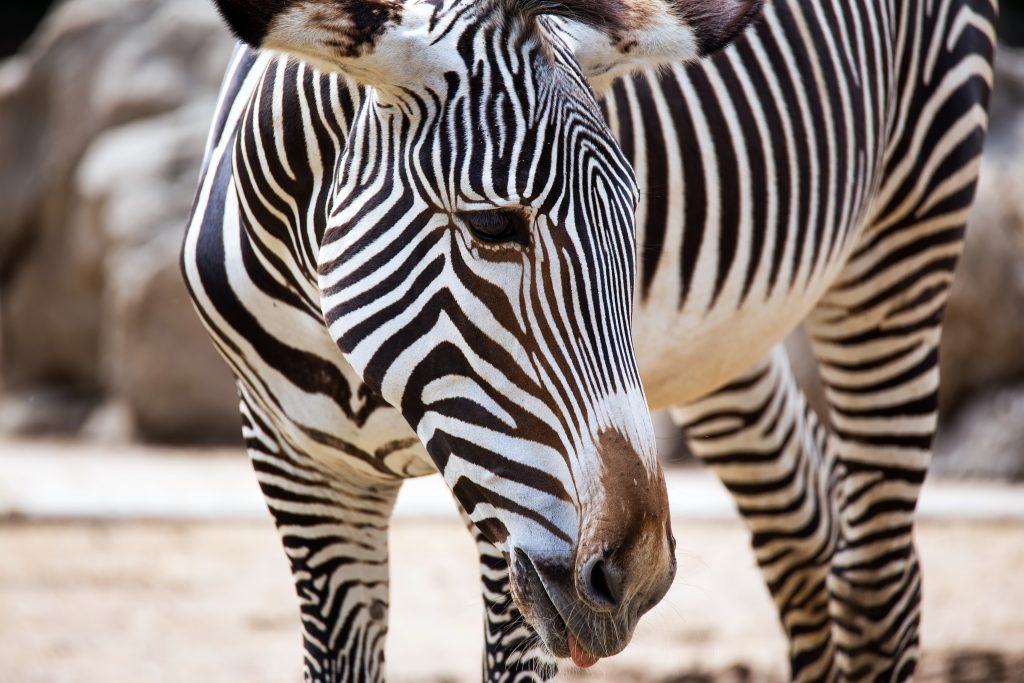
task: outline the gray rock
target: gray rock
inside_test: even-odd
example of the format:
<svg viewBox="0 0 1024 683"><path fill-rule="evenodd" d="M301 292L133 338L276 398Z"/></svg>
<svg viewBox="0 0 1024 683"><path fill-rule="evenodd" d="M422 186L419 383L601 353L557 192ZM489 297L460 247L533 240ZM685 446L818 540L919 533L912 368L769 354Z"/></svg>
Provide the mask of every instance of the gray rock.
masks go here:
<svg viewBox="0 0 1024 683"><path fill-rule="evenodd" d="M95 444L112 445L122 445L130 443L138 438L134 416L129 407L123 401L113 400L104 403L98 406L92 406L87 418L78 431L77 436L84 441Z"/></svg>
<svg viewBox="0 0 1024 683"><path fill-rule="evenodd" d="M101 377L103 385L122 402L133 418L135 432L143 438L173 442L238 441L240 432L237 397L227 367L215 352L192 307L178 268L178 255L184 224L194 192L197 171L214 102L204 100L159 117L153 117L109 131L97 139L83 160L76 181L80 221L73 232L93 236L105 243Z"/></svg>
<svg viewBox="0 0 1024 683"><path fill-rule="evenodd" d="M972 394L991 384L1002 384L1024 375L1024 252L1024 158L1015 162L988 160L984 165L976 203L969 226L965 250L958 269L947 311L940 356L943 387L940 399L943 415L949 415Z"/></svg>
<svg viewBox="0 0 1024 683"><path fill-rule="evenodd" d="M84 235L84 239L103 242L102 259L108 262L116 260L121 252L146 244L152 239L167 235L180 242L191 205L208 128L215 106L213 98L204 98L163 115L150 117L109 130L96 137L79 165L73 180L73 217L69 232Z"/></svg>
<svg viewBox="0 0 1024 683"><path fill-rule="evenodd" d="M84 401L24 401L18 396L69 395L118 406L118 420L89 420L105 438L117 431L161 439L183 440L238 439L237 401L227 372L193 314L177 269L177 252L190 206L217 90L233 43L208 0L68 0L53 14L25 54L0 64L0 158L20 160L0 165L0 314L0 377L10 396L7 427L21 431L66 431L85 422ZM53 420L44 419L45 406L55 406ZM74 410L57 409L73 402Z"/></svg>
<svg viewBox="0 0 1024 683"><path fill-rule="evenodd" d="M988 389L971 398L938 438L932 472L940 475L1024 480L1024 383L1009 386Z"/></svg>
<svg viewBox="0 0 1024 683"><path fill-rule="evenodd" d="M17 162L0 164L0 297L0 374L6 387L15 389L56 382L95 390L103 387L98 368L102 322L99 312L104 284L102 264L105 243L94 234L81 234L72 229L79 221L73 183L77 167L94 140L101 132L132 121L170 111L198 98L213 98L232 43L207 0L69 0L50 17L26 54L0 65L0 158ZM185 217L183 213L176 228L180 233Z"/></svg>
<svg viewBox="0 0 1024 683"><path fill-rule="evenodd" d="M145 248L137 250L121 267L119 276L133 281L131 287L117 288L110 317L112 333L105 365L111 370L110 385L132 414L136 431L142 438L164 442L187 443L214 443L239 442L241 425L237 395L227 366L216 353L191 304L177 266L177 241L157 240Z"/></svg>
<svg viewBox="0 0 1024 683"><path fill-rule="evenodd" d="M1024 48L1012 48L1002 44L996 54L994 87L989 109L989 134L987 144L987 154L991 159L1013 160L1020 161L1024 147Z"/></svg>
<svg viewBox="0 0 1024 683"><path fill-rule="evenodd" d="M51 435L70 436L76 434L88 419L97 399L95 394L75 390L64 385L37 385L29 390L9 393L0 397L0 433L24 436L38 436Z"/></svg>

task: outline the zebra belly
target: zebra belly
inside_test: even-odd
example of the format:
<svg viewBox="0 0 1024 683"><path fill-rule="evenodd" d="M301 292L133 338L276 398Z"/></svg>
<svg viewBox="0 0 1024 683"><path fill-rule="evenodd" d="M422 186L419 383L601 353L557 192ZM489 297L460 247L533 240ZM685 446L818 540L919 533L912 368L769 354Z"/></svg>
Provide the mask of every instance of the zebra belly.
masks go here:
<svg viewBox="0 0 1024 683"><path fill-rule="evenodd" d="M755 296L739 307L723 304L710 307L691 304L678 311L673 304L677 297L656 297L637 302L634 309L633 334L639 368L650 408L656 410L687 404L709 394L758 363L806 317L827 288L833 277L822 276L803 288L778 292L765 300Z"/></svg>

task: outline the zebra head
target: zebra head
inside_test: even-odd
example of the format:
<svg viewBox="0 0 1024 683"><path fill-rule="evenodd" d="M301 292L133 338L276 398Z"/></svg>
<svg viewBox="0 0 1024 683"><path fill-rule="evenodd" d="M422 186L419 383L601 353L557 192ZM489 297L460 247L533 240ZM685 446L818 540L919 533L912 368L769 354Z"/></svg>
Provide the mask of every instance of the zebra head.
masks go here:
<svg viewBox="0 0 1024 683"><path fill-rule="evenodd" d="M729 40L750 19L758 3L722 0L217 0L223 14L239 36L254 46L282 50L365 87L334 169L332 202L318 256L322 309L332 337L362 380L403 413L462 505L484 534L506 554L513 569L513 598L553 653L583 663L616 653L629 641L637 619L666 593L675 571L666 489L631 340L637 187L630 166L606 125L594 92L633 68L699 57Z"/></svg>

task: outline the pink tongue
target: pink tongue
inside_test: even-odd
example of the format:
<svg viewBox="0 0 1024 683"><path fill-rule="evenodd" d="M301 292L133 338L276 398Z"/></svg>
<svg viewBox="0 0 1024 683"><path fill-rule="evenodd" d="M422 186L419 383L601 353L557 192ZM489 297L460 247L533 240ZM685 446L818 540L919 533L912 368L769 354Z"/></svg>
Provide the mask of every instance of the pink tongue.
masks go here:
<svg viewBox="0 0 1024 683"><path fill-rule="evenodd" d="M587 652L580 646L571 632L568 633L568 645L572 661L580 668L589 668L598 662L600 658L592 655Z"/></svg>

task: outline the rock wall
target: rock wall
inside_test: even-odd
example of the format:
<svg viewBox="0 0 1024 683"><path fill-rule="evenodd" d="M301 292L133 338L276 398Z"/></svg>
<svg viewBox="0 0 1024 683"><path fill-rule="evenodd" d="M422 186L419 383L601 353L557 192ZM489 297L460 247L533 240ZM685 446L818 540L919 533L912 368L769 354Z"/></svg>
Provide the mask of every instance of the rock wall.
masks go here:
<svg viewBox="0 0 1024 683"><path fill-rule="evenodd" d="M178 441L215 441L238 438L237 404L227 370L213 351L192 311L176 267L176 254L190 205L220 78L233 44L208 0L68 0L49 18L21 55L0 65L0 167L0 337L0 374L5 396L0 412L0 429L28 432L76 432L101 404L104 416L120 412L126 419L105 421L108 438L127 438L133 432L144 438Z"/></svg>
<svg viewBox="0 0 1024 683"><path fill-rule="evenodd" d="M208 0L67 0L17 57L0 63L0 170L0 390L0 431L78 433L106 439L140 438L176 442L238 441L237 403L227 370L213 351L188 302L176 260L219 83L232 43ZM1019 421L1024 392L1024 52L1005 49L1000 53L990 144L966 250L950 307L942 354L944 385L941 400L948 427L939 445L939 469L1024 477L1024 440ZM797 367L817 402L813 364L797 340L791 344Z"/></svg>

